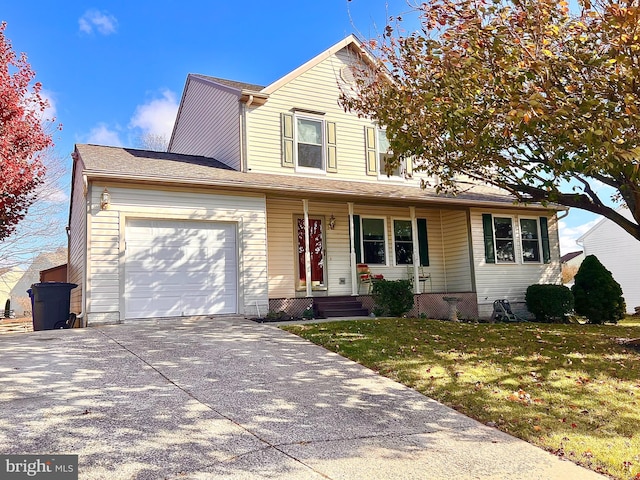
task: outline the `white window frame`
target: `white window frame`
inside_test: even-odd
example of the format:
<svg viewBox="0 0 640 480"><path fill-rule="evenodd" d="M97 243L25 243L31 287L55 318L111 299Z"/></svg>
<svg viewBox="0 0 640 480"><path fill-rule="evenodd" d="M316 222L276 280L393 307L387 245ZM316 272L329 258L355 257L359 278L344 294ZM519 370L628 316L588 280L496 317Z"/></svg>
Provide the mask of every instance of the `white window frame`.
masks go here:
<svg viewBox="0 0 640 480"><path fill-rule="evenodd" d="M413 257L414 250L413 239L416 238L414 234L413 228L413 224L410 218L398 217L393 217L391 220L391 229L392 245L393 261L393 265L402 267L409 266L413 266L414 262L403 264L397 263L396 248L395 225L395 221L404 221L409 222L411 229L411 250L412 260L414 260ZM403 241L402 243L408 243Z"/></svg>
<svg viewBox="0 0 640 480"><path fill-rule="evenodd" d="M383 153L380 148L380 135L384 133L386 137L386 129L375 127L376 141L376 156L377 164L378 179L382 180L399 181L405 181L404 173L406 170L406 164L404 159L401 159L398 166L398 173L396 174L387 175L386 171L383 170L381 163L381 156L389 154L389 152Z"/></svg>
<svg viewBox="0 0 640 480"><path fill-rule="evenodd" d="M520 257L523 264L532 264L537 265L543 263L542 240L540 225L540 221L538 217L526 216L518 216L518 234L520 245ZM521 222L523 220L531 220L535 221L536 226L538 253L538 260L534 261L525 260L525 256L524 240L522 236L523 232Z"/></svg>
<svg viewBox="0 0 640 480"><path fill-rule="evenodd" d="M382 266L389 266L389 257L387 233L388 231L387 221L387 217L365 215L360 217L360 237L362 257L362 262L369 265ZM383 220L383 231L384 253L385 258L383 263L374 263L368 262L365 256L365 249L364 247L365 241L364 220Z"/></svg>
<svg viewBox="0 0 640 480"><path fill-rule="evenodd" d="M326 152L327 148L326 127L326 123L324 118L308 114L302 114L296 113L293 115L294 135L294 158L295 170L298 172L320 174L326 174L327 165ZM321 148L321 168L317 168L299 165L299 143L305 143L298 140L298 120L306 120L320 123L321 135L322 137L320 146Z"/></svg>
<svg viewBox="0 0 640 480"><path fill-rule="evenodd" d="M492 214L493 241L494 243L494 252L495 260L496 264L508 265L517 264L518 254L517 247L517 241L519 234L519 228L517 231L515 226L520 224L515 222L515 217L510 215L498 215ZM513 246L513 261L506 261L498 259L498 248L497 246L498 238L496 230L495 219L497 218L504 219L508 219L511 221L512 231L512 236L511 238ZM499 239L504 240L502 237Z"/></svg>

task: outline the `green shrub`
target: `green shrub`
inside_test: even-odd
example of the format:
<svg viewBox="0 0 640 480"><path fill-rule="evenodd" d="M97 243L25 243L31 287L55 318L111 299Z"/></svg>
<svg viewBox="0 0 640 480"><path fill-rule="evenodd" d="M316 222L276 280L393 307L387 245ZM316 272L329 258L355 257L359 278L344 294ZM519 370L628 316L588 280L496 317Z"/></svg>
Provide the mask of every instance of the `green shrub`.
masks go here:
<svg viewBox="0 0 640 480"><path fill-rule="evenodd" d="M537 321L551 323L566 323L566 315L572 311L574 307L574 300L572 292L569 288L563 285L549 284L535 284L529 286L526 291L525 299L527 308L535 317Z"/></svg>
<svg viewBox="0 0 640 480"><path fill-rule="evenodd" d="M374 282L373 286L372 297L376 305L374 309L375 312L381 312L380 316L386 315L396 317L400 317L412 309L414 305L414 297L410 280L401 280L392 281L382 280Z"/></svg>
<svg viewBox="0 0 640 480"><path fill-rule="evenodd" d="M587 317L589 323L600 324L607 322L617 323L617 321L623 318L626 309L621 287L613 278L612 273L602 265L595 255L589 255L584 260L575 276L574 283L572 290L574 297L576 313Z"/></svg>

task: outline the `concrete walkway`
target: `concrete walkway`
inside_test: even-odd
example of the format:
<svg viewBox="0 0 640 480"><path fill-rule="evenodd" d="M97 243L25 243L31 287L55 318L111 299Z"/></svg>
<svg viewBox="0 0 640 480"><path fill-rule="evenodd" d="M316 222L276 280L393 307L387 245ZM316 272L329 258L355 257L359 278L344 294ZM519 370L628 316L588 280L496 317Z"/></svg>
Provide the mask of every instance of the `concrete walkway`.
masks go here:
<svg viewBox="0 0 640 480"><path fill-rule="evenodd" d="M4 454L79 454L80 479L255 479L591 479L604 478L473 420L350 361L267 324L257 324L243 319L209 319L153 322L0 336L0 452Z"/></svg>

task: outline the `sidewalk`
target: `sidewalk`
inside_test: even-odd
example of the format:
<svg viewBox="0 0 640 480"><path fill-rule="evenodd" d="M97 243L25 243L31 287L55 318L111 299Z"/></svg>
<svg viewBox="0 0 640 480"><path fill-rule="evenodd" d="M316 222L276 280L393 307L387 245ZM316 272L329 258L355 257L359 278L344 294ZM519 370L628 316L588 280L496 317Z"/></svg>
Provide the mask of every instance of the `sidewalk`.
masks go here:
<svg viewBox="0 0 640 480"><path fill-rule="evenodd" d="M259 479L600 479L605 478L482 424L352 362L268 324L258 324L247 320L215 318L195 321L187 319L0 336L0 451L6 454L79 454L80 479Z"/></svg>

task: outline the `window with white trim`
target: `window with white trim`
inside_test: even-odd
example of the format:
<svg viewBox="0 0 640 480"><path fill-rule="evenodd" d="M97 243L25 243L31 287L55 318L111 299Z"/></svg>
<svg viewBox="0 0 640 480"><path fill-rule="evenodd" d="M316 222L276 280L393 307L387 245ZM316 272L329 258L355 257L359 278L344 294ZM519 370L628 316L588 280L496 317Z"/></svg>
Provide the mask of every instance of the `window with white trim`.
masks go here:
<svg viewBox="0 0 640 480"><path fill-rule="evenodd" d="M367 264L378 265L386 265L386 235L385 220L382 218L361 218L362 246L363 262Z"/></svg>
<svg viewBox="0 0 640 480"><path fill-rule="evenodd" d="M404 171L404 163L401 159L396 166L389 170L387 165L390 160L393 159L393 153L390 147L389 141L386 134L386 130L377 128L377 144L378 168L379 176L384 177L401 177Z"/></svg>
<svg viewBox="0 0 640 480"><path fill-rule="evenodd" d="M393 233L395 261L396 265L413 265L413 241L411 220L395 219L393 221Z"/></svg>
<svg viewBox="0 0 640 480"><path fill-rule="evenodd" d="M540 233L538 220L535 218L520 218L520 228L522 252L522 261L526 263L537 263L541 262Z"/></svg>
<svg viewBox="0 0 640 480"><path fill-rule="evenodd" d="M296 115L295 120L295 124L296 132L295 136L296 144L296 165L301 168L305 168L321 170L325 170L324 159L325 144L324 131L324 120L310 117L305 117Z"/></svg>
<svg viewBox="0 0 640 480"><path fill-rule="evenodd" d="M510 217L500 217L494 216L493 219L495 245L496 259L498 263L515 263L515 253L513 229L513 219Z"/></svg>

